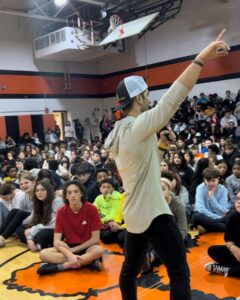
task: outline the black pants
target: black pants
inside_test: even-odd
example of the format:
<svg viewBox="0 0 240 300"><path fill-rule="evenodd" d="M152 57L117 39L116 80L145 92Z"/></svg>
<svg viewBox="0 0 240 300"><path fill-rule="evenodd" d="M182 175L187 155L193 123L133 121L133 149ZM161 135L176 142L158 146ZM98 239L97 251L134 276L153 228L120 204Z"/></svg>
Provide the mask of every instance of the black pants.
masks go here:
<svg viewBox="0 0 240 300"><path fill-rule="evenodd" d="M207 232L223 232L225 231L227 220L228 222L229 215L227 215L221 218L217 219L211 219L211 218L206 216L203 214L196 212L192 215L192 223L196 228L199 224L200 225L205 228Z"/></svg>
<svg viewBox="0 0 240 300"><path fill-rule="evenodd" d="M185 249L181 235L173 216L169 215L161 215L154 219L148 229L144 232L140 234L135 234L127 232L125 240L125 260L123 264L120 276L120 286L123 300L137 300L137 292L136 279L143 262L148 246L149 241L153 245L154 249L157 253L161 260L166 266L170 280L170 300L191 300L190 279L190 274L186 259Z"/></svg>
<svg viewBox="0 0 240 300"><path fill-rule="evenodd" d="M105 230L100 232L100 237L103 243L108 244L119 243L117 244L121 247L123 247L124 242L126 233L126 230L122 230L115 232L114 232L110 230Z"/></svg>
<svg viewBox="0 0 240 300"><path fill-rule="evenodd" d="M40 245L41 249L50 248L48 247L53 247L53 241L54 233L54 229L43 229L38 232L34 238L34 242L39 245ZM24 232L26 228L24 225L22 225L17 228L16 233L17 237L24 243L27 243L26 237L24 233Z"/></svg>
<svg viewBox="0 0 240 300"><path fill-rule="evenodd" d="M11 236L22 223L22 221L30 215L30 212L28 212L18 209L12 209L7 216L3 222L1 227L0 228L0 235L1 235L6 239Z"/></svg>
<svg viewBox="0 0 240 300"><path fill-rule="evenodd" d="M232 255L227 247L223 245L215 245L217 246L212 246L208 248L208 253L211 258L215 261L221 265L226 267L230 267L228 274L229 276L238 277L240 278L240 262Z"/></svg>

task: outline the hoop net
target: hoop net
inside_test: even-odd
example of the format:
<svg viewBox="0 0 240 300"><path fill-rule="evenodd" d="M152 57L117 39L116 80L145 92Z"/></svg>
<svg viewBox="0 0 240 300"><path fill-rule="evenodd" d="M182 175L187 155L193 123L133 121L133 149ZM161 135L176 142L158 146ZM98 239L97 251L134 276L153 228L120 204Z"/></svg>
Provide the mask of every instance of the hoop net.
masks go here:
<svg viewBox="0 0 240 300"><path fill-rule="evenodd" d="M120 25L123 25L123 22L120 16L116 15L112 15L109 20L110 24L110 27L108 29L108 33L110 33ZM124 33L123 26L120 27L122 27L121 30L118 30L122 32L119 32L120 36L124 35Z"/></svg>

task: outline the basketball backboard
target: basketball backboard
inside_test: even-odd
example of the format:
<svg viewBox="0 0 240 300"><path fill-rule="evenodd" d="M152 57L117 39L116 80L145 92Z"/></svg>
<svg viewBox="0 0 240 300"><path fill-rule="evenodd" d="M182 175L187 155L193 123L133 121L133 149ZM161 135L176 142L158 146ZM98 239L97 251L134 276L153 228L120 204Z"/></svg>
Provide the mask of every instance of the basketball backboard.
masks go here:
<svg viewBox="0 0 240 300"><path fill-rule="evenodd" d="M151 14L123 24L114 29L99 45L100 46L106 45L117 41L123 39L136 35L142 32L153 20L159 13L160 12L156 12L156 13Z"/></svg>

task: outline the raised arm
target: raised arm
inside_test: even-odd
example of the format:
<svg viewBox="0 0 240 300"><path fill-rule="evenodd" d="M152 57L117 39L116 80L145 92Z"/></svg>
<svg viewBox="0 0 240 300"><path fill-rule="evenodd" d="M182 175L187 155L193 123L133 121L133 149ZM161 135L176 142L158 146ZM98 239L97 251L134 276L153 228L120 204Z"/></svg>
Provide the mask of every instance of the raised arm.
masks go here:
<svg viewBox="0 0 240 300"><path fill-rule="evenodd" d="M223 56L227 55L230 48L222 39L225 30L223 30L216 40L212 42L198 54L196 58L182 73L175 81L168 90L161 98L157 106L150 110L146 111L138 116L137 120L134 123L132 130L132 135L140 142L144 141L147 138L152 134L156 132L165 126L169 120L175 113L178 109L180 105L185 98L196 83L198 79L203 66L209 61Z"/></svg>

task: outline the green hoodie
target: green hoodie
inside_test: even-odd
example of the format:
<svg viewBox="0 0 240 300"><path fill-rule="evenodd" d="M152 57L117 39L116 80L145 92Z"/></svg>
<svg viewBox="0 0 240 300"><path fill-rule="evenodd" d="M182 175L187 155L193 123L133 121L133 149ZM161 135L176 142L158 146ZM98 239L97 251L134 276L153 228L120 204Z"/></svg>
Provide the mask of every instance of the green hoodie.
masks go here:
<svg viewBox="0 0 240 300"><path fill-rule="evenodd" d="M119 192L115 191L114 190L112 194L109 194L104 198L102 194L97 197L93 203L97 208L101 217L101 220L102 224L103 224L110 221L114 221L119 211L121 204L121 195Z"/></svg>

